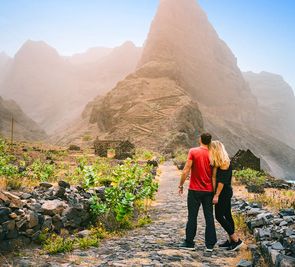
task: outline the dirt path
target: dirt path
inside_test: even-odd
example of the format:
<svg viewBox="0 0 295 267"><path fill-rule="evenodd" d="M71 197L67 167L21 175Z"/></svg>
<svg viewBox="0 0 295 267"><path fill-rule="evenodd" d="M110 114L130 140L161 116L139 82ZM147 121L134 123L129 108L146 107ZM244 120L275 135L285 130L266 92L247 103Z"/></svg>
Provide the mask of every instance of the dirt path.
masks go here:
<svg viewBox="0 0 295 267"><path fill-rule="evenodd" d="M178 197L177 188L180 173L170 161L161 166L160 185L157 200L154 204L152 213L153 223L145 227L136 229L130 232L124 237L105 240L102 242L99 248L92 248L85 250L76 250L71 253L65 255L61 254L55 256L39 255L38 251L25 251L21 257L15 258L13 266L50 266L54 267L61 266L144 266L146 267L159 266L224 266L228 267L235 266L241 256L240 252L227 252L216 248L211 257L204 255L204 220L202 211L198 220L198 234L196 238L196 251L187 251L178 249L177 246L183 239L186 220L187 216L186 201L186 196ZM217 224L217 231L219 239L226 237L223 231Z"/></svg>

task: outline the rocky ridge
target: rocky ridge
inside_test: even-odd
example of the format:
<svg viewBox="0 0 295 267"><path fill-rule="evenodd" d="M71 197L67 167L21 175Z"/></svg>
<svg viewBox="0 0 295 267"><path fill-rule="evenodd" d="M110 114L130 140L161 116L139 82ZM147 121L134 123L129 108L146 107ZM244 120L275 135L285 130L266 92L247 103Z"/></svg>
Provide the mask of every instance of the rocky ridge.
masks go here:
<svg viewBox="0 0 295 267"><path fill-rule="evenodd" d="M0 122L0 135L6 137L6 138L10 137L11 133L11 129L12 117L14 118L14 139L20 140L37 141L43 140L47 138L46 133L40 128L38 124L28 117L17 104L15 101L3 99L0 95L0 115L1 113Z"/></svg>

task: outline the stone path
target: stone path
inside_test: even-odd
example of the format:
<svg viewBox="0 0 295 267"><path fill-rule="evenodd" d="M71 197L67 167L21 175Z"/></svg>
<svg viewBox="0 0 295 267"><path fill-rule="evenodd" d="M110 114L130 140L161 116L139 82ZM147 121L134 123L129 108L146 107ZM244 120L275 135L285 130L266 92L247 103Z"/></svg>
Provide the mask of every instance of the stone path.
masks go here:
<svg viewBox="0 0 295 267"><path fill-rule="evenodd" d="M176 246L183 240L186 220L187 216L186 201L186 196L182 197L178 196L177 189L180 173L171 162L167 162L161 166L160 185L157 200L154 204L152 213L153 223L145 227L136 229L131 231L124 237L103 240L99 248L92 248L85 250L76 250L67 254L60 254L55 256L39 255L39 250L31 251L24 251L20 257L14 258L13 266L47 266L55 267L62 266L66 267L75 266L143 266L147 267L156 266L201 266L205 267L224 266L228 267L235 266L239 259L240 252L227 252L216 248L212 255L204 255L204 220L202 211L198 220L198 234L196 238L196 251L191 251L181 250ZM224 231L217 226L218 238L224 238Z"/></svg>

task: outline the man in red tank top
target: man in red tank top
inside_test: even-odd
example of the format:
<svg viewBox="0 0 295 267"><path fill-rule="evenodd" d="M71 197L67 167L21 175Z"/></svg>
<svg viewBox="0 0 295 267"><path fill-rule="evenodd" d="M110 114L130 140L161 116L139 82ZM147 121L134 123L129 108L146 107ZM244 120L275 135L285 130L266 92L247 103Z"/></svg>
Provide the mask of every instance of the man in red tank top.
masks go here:
<svg viewBox="0 0 295 267"><path fill-rule="evenodd" d="M186 164L183 170L179 186L179 193L183 195L183 185L189 173L191 173L187 200L188 210L188 221L186 227L186 239L180 246L181 248L188 249L194 249L195 244L194 239L196 235L197 225L197 218L200 205L202 204L205 219L206 223L205 236L206 251L209 252L213 251L213 248L217 241L213 213L213 188L215 187L212 182L212 169L210 165L209 153L208 148L211 142L212 136L208 133L203 133L199 139L200 147L190 149Z"/></svg>

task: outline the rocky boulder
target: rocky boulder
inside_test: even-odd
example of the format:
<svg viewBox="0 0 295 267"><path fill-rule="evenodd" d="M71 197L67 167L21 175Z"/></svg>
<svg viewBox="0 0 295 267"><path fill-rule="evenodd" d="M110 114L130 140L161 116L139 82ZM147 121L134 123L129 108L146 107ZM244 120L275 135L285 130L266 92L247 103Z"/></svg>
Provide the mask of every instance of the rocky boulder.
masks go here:
<svg viewBox="0 0 295 267"><path fill-rule="evenodd" d="M58 200L50 200L43 203L42 208L43 210L45 215L52 215L61 214L66 207L67 209L67 206L65 202Z"/></svg>

